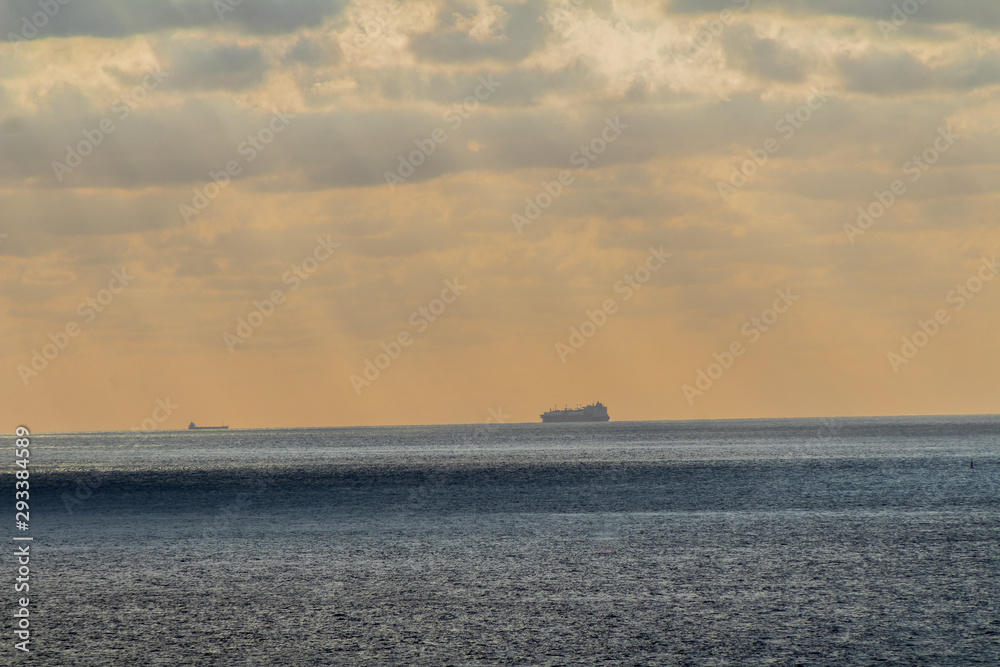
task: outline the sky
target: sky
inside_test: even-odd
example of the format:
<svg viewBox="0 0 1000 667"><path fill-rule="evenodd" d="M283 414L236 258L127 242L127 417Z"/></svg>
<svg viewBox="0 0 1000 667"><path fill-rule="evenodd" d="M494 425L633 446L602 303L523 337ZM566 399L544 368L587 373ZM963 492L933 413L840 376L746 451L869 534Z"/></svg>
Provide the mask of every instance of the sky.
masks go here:
<svg viewBox="0 0 1000 667"><path fill-rule="evenodd" d="M0 5L0 403L5 427L49 431L185 428L189 421L240 428L536 421L548 407L604 402L614 420L1000 413L996 332L1000 326L1000 232L1000 7L995 0L631 0L403 0L11 0Z"/></svg>

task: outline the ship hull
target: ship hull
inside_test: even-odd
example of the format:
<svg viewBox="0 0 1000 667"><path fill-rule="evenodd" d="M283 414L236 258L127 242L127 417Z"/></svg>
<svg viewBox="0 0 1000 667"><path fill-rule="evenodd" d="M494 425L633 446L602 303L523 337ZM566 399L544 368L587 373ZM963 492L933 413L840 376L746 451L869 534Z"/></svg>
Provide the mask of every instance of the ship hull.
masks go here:
<svg viewBox="0 0 1000 667"><path fill-rule="evenodd" d="M541 415L542 422L606 422L611 420L609 416L560 415Z"/></svg>
<svg viewBox="0 0 1000 667"><path fill-rule="evenodd" d="M230 427L226 426L189 426L188 429L191 430L226 430Z"/></svg>

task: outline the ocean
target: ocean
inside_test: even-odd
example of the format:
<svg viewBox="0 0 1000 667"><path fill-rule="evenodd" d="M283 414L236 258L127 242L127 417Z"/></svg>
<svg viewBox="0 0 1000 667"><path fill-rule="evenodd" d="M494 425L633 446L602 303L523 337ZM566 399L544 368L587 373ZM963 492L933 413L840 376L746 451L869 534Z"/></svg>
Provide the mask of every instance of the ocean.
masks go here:
<svg viewBox="0 0 1000 667"><path fill-rule="evenodd" d="M1000 665L1000 416L521 424L33 435L31 449L31 654L13 650L14 557L7 558L4 634L8 664L95 665ZM13 473L4 473L5 486L14 490Z"/></svg>

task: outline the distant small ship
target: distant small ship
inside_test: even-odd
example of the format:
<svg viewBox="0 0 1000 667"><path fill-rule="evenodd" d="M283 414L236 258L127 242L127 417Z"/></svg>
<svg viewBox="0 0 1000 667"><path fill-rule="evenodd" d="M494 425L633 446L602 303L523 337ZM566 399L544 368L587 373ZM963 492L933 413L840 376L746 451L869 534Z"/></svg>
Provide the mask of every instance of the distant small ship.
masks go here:
<svg viewBox="0 0 1000 667"><path fill-rule="evenodd" d="M230 427L225 425L219 426L198 426L193 422L191 422L188 427L189 430L224 430Z"/></svg>
<svg viewBox="0 0 1000 667"><path fill-rule="evenodd" d="M600 402L580 408L558 410L558 409L550 410L540 415L543 422L605 422L610 420L607 408Z"/></svg>

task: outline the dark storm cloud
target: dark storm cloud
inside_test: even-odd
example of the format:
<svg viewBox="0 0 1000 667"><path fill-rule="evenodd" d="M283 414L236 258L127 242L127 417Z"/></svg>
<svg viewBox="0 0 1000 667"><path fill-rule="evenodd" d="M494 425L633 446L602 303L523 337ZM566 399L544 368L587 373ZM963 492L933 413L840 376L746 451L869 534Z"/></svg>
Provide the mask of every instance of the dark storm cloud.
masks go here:
<svg viewBox="0 0 1000 667"><path fill-rule="evenodd" d="M808 64L805 55L787 47L777 40L759 37L751 25L737 25L725 33L723 40L728 65L764 79L794 82L802 81L805 76Z"/></svg>
<svg viewBox="0 0 1000 667"><path fill-rule="evenodd" d="M937 68L930 67L909 54L871 50L854 57L846 56L838 59L837 63L849 89L870 94L898 94L933 89L967 90L1000 83L1000 55L988 54Z"/></svg>
<svg viewBox="0 0 1000 667"><path fill-rule="evenodd" d="M325 19L338 13L346 2L342 0L241 0L217 0L213 2L209 0L72 0L63 4L54 0L5 0L0 6L0 34L5 40L12 34L35 39L50 37L90 36L105 38L115 38L181 28L234 28L247 33L266 34L290 32L302 27L319 25ZM42 5L49 7L47 15L35 16L43 11Z"/></svg>
<svg viewBox="0 0 1000 667"><path fill-rule="evenodd" d="M208 46L198 42L187 42L181 45L173 45L167 58L170 75L169 87L182 90L241 90L254 86L262 81L268 66L259 48L230 45Z"/></svg>
<svg viewBox="0 0 1000 667"><path fill-rule="evenodd" d="M747 12L776 11L792 15L804 14L850 16L874 21L881 20L889 21L894 11L894 6L901 7L905 0L673 0L665 4L667 11L679 13L714 13L727 9L731 10L745 8ZM908 7L917 7L907 19L920 23L966 23L985 28L1000 28L1000 4L993 0L963 0L959 2L940 2L933 0L907 0Z"/></svg>
<svg viewBox="0 0 1000 667"><path fill-rule="evenodd" d="M470 38L467 31L456 28L456 23L461 17L468 18L475 15L476 6L468 3L448 1L438 15L440 23L434 30L425 34L412 36L411 49L414 54L425 60L448 63L475 61L490 59L514 62L522 60L544 44L545 36L544 15L546 8L544 0L529 0L522 4L496 3L506 11L506 23L494 41L480 42Z"/></svg>

